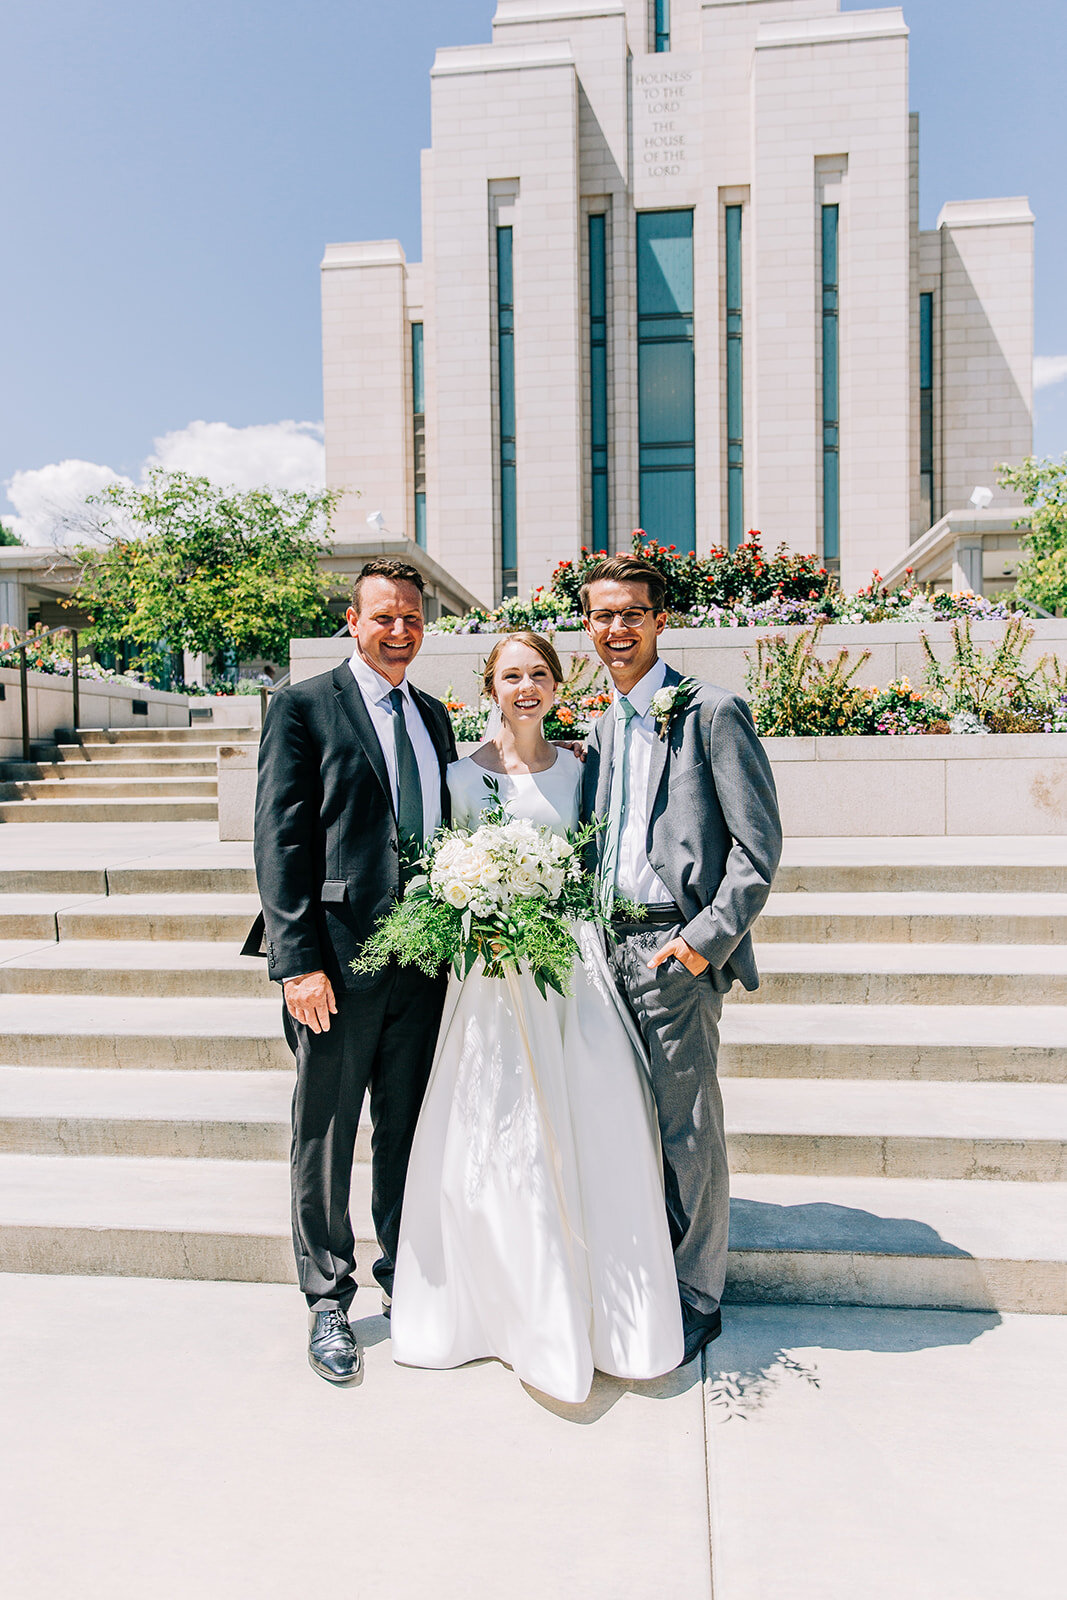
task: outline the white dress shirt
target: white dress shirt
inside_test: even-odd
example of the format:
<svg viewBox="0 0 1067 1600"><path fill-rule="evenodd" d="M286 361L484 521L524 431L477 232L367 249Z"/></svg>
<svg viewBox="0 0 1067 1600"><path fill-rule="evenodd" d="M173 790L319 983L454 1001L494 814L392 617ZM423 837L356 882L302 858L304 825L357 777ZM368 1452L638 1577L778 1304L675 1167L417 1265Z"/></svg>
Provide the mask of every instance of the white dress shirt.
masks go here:
<svg viewBox="0 0 1067 1600"><path fill-rule="evenodd" d="M398 806L398 795L393 712L389 699L394 687L361 657L357 646L349 659L350 669L361 692L385 760L395 814ZM428 840L441 824L441 770L436 751L418 708L413 699L405 676L398 687L404 699L404 713L407 730L415 754L421 780L424 839Z"/></svg>
<svg viewBox="0 0 1067 1600"><path fill-rule="evenodd" d="M630 720L626 800L620 833L615 878L618 895L646 904L669 903L673 897L648 861L646 843L650 812L647 792L652 749L657 735L650 701L665 682L666 663L658 658L652 668L625 696L636 713ZM613 752L621 753L624 723L620 717L614 730ZM612 710L616 716L619 693L615 691Z"/></svg>

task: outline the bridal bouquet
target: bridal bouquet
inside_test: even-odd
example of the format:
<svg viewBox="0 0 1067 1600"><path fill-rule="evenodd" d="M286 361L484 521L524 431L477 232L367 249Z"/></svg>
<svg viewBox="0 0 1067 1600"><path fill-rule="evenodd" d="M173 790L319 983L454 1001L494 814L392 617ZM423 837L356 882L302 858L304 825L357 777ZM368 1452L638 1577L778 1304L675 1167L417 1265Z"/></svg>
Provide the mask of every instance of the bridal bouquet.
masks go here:
<svg viewBox="0 0 1067 1600"><path fill-rule="evenodd" d="M598 831L596 822L565 836L522 819L510 819L498 805L475 831L442 829L431 842L422 863L423 872L408 883L403 899L382 919L352 968L360 973L379 971L391 958L431 974L448 962L460 976L466 976L481 956L488 976L502 979L506 967L526 965L543 996L548 986L565 995L578 946L570 926L575 920L602 921L594 879L582 867L583 852Z"/></svg>

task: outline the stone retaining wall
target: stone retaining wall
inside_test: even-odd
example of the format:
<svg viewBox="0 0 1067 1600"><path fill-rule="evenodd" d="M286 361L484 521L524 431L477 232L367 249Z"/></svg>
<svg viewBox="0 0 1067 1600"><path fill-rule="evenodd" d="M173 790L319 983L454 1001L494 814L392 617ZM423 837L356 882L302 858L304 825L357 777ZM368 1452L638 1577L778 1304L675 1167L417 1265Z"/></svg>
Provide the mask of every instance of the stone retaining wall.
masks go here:
<svg viewBox="0 0 1067 1600"><path fill-rule="evenodd" d="M1067 834L1067 734L1044 735L936 735L863 737L771 738L764 741L774 769L785 831L789 837L1024 836ZM255 790L257 745L237 744L220 747L218 762L220 839L251 839Z"/></svg>
<svg viewBox="0 0 1067 1600"><path fill-rule="evenodd" d="M826 626L822 633L819 654L830 657L844 646L854 661L867 648L872 656L857 676L857 683L882 687L906 674L916 685L922 680L925 661L919 635L925 631L941 660L951 656L951 625L943 621L926 625L895 623ZM676 670L744 694L748 653L754 653L758 638L779 634L794 636L800 629L783 627L666 630L661 638L661 654ZM442 698L450 688L466 704L478 703L482 665L495 641L495 635L427 634L410 674L415 685ZM328 670L349 656L352 646L346 638L292 641L290 659L292 681L297 682ZM1033 622L1035 635L1028 652L1031 661L1048 652L1067 661L1067 618ZM589 656L592 646L583 632L559 632L552 637L566 670L576 655ZM1004 623L973 623L972 639L986 647L1003 637Z"/></svg>
<svg viewBox="0 0 1067 1600"><path fill-rule="evenodd" d="M83 677L79 678L80 726L93 729L188 727L190 698L141 686ZM51 741L57 729L73 728L73 689L70 677L32 671L28 672L30 739ZM0 666L0 759L19 760L22 755L19 669ZM146 707L145 711L134 711L135 702Z"/></svg>

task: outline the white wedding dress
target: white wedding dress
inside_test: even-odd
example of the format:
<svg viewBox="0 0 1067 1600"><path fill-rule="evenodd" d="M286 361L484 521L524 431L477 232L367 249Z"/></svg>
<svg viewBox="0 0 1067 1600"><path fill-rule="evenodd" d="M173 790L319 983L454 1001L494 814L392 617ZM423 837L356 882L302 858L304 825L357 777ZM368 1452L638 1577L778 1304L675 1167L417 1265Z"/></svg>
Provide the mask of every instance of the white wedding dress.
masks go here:
<svg viewBox="0 0 1067 1600"><path fill-rule="evenodd" d="M463 982L451 975L436 1054L407 1172L390 1329L396 1362L444 1369L485 1357L499 1357L533 1388L567 1403L587 1398L595 1369L626 1379L649 1379L676 1368L684 1354L680 1305L665 1210L657 1123L640 1040L614 988L596 927L584 923L575 929L582 953L575 961L572 996L541 995L525 970L506 980L486 978L481 961ZM577 825L581 763L561 749L551 770L517 777L493 775L508 813L563 832ZM485 770L468 756L447 769L455 825L475 828L490 803Z"/></svg>

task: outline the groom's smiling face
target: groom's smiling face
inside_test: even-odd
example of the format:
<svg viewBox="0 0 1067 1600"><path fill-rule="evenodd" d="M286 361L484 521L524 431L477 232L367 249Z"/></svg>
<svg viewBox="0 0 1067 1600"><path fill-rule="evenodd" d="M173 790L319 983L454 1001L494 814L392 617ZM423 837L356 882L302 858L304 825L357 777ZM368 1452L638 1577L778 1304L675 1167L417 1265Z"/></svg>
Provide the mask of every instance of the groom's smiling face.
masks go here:
<svg viewBox="0 0 1067 1600"><path fill-rule="evenodd" d="M647 585L641 581L620 581L604 579L590 584L588 592L588 610L585 623L600 658L608 668L616 687L623 693L634 687L652 667L658 656L658 638L666 624L666 613L652 611ZM608 624L597 613L613 613ZM632 613L624 620L622 613Z"/></svg>

